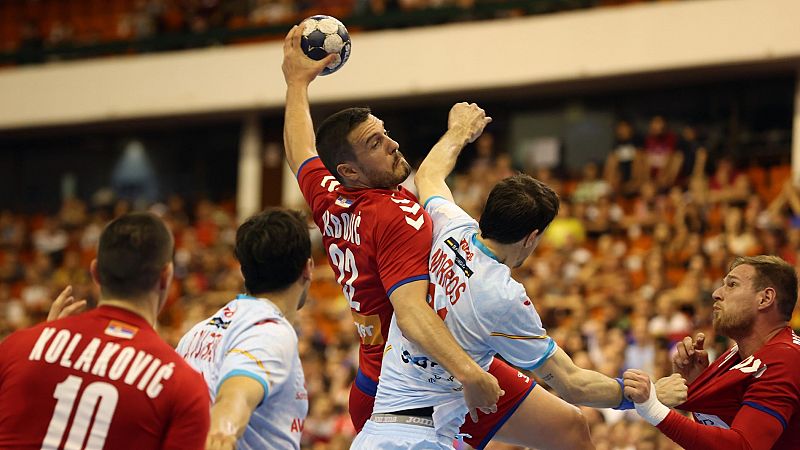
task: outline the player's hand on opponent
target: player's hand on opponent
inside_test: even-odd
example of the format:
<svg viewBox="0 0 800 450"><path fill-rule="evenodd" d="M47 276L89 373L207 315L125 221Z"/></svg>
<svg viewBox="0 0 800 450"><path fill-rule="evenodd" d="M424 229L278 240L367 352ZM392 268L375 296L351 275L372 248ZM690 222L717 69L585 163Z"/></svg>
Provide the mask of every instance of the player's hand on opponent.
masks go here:
<svg viewBox="0 0 800 450"><path fill-rule="evenodd" d="M684 377L689 385L709 366L709 358L708 353L704 348L705 335L699 332L694 340L689 336L685 337L682 341L677 344L676 349L677 350L672 359L673 365L673 372L677 373Z"/></svg>
<svg viewBox="0 0 800 450"><path fill-rule="evenodd" d="M235 434L230 434L219 432L214 433L212 430L207 437L205 450L235 450L236 446L237 438Z"/></svg>
<svg viewBox="0 0 800 450"><path fill-rule="evenodd" d="M47 318L47 322L78 314L84 311L87 305L86 299L78 301L72 296L72 286L69 285L63 289L51 306Z"/></svg>
<svg viewBox="0 0 800 450"><path fill-rule="evenodd" d="M651 381L649 375L641 370L635 369L627 369L623 375L624 389L623 391L624 395L635 403L643 403L650 397Z"/></svg>
<svg viewBox="0 0 800 450"><path fill-rule="evenodd" d="M468 406L470 416L473 422L477 422L478 418L477 409L486 414L495 413L497 409L498 398L506 393L501 389L497 380L493 375L481 370L477 372L475 377L462 381L463 391L467 407Z"/></svg>
<svg viewBox="0 0 800 450"><path fill-rule="evenodd" d="M297 83L307 85L311 83L322 71L327 65L333 62L336 56L332 54L319 61L314 60L305 55L300 46L302 34L302 27L296 24L289 32L285 38L283 51L284 55L282 69L287 86Z"/></svg>
<svg viewBox="0 0 800 450"><path fill-rule="evenodd" d="M665 405L671 408L681 404L686 401L688 393L688 387L684 378L679 373L675 373L671 375L660 379L655 382L656 392L658 400Z"/></svg>
<svg viewBox="0 0 800 450"><path fill-rule="evenodd" d="M461 102L454 105L449 112L448 121L448 129L460 132L462 132L468 143L474 142L482 133L484 129L493 119L487 116L484 110L479 107L474 103Z"/></svg>

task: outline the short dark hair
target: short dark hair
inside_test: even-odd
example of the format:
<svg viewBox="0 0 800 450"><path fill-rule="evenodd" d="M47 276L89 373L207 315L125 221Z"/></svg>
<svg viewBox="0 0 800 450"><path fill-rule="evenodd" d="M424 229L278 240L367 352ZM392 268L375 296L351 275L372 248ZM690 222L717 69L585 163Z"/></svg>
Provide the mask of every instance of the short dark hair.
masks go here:
<svg viewBox="0 0 800 450"><path fill-rule="evenodd" d="M348 139L350 132L360 124L366 121L371 112L369 108L356 107L342 110L328 117L321 123L316 132L316 147L321 160L328 170L340 183L344 183L336 168L339 164L350 161L354 161L355 157L352 146Z"/></svg>
<svg viewBox="0 0 800 450"><path fill-rule="evenodd" d="M173 260L174 239L163 221L152 213L128 213L108 223L99 237L97 260L97 272L103 296L118 299L133 299L143 296L153 290L164 268Z"/></svg>
<svg viewBox="0 0 800 450"><path fill-rule="evenodd" d="M533 231L538 229L541 234L555 217L558 211L560 203L558 196L550 187L530 176L523 174L519 174L507 178L497 183L490 193L479 223L482 236L504 244L509 244L518 242Z"/></svg>
<svg viewBox="0 0 800 450"><path fill-rule="evenodd" d="M777 293L776 302L779 310L785 321L790 321L797 301L798 291L798 278L794 267L778 256L758 255L759 256L738 257L731 263L730 270L741 265L751 265L755 270L756 274L752 282L754 290L758 291L771 286Z"/></svg>
<svg viewBox="0 0 800 450"><path fill-rule="evenodd" d="M296 211L280 208L270 208L246 220L238 229L236 235L235 254L240 263L245 282L245 287L248 293L257 294L282 290L298 280L307 261L310 257L311 249L308 225L302 214Z"/></svg>

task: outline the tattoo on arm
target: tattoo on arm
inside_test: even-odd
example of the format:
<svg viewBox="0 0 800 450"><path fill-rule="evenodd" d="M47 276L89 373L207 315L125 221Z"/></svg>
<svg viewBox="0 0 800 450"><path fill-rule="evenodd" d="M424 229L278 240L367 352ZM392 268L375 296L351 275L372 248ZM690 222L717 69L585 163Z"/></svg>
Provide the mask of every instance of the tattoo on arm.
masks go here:
<svg viewBox="0 0 800 450"><path fill-rule="evenodd" d="M555 378L554 377L552 373L547 373L542 379L547 382L548 382Z"/></svg>

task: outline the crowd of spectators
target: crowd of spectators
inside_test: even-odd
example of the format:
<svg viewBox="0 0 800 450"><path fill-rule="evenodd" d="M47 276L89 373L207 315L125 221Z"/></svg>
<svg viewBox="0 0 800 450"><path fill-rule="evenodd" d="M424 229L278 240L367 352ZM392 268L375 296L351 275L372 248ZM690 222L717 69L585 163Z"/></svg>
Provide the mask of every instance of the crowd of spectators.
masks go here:
<svg viewBox="0 0 800 450"><path fill-rule="evenodd" d="M525 168L528 172L551 185L561 195L562 207L535 254L513 275L524 284L551 336L580 365L617 378L626 368L640 368L658 377L671 373L670 352L676 340L696 331L704 331L712 358L728 347L727 339L715 335L710 325L712 293L734 255L775 254L800 267L800 190L790 182L788 165L738 167L730 158L709 159L708 152L690 126L675 134L661 117L655 117L641 139L630 123L620 122L616 128L617 141L605 161L587 164L576 177L556 176L547 168ZM44 320L51 302L65 285L73 285L75 298L96 302L97 294L87 271L103 223L131 208L125 201L88 205L79 199L68 199L56 215L23 215L8 211L0 212L0 336ZM317 245L315 277L308 302L299 318L300 351L308 385L310 412L304 428L304 448L321 450L346 448L354 432L347 413L348 389L355 375L358 341L347 304L319 247L319 232L310 224ZM241 276L232 251L236 227L234 204L199 201L191 205L177 196L149 208L166 219L176 238L175 277L158 329L173 346L191 325L212 313L241 290ZM475 156L450 180L456 201L477 218L493 183L513 173L509 155L496 149L488 133L477 142ZM584 409L596 444L601 449L677 448L630 412ZM800 329L800 315L794 314L793 326ZM494 450L514 448L493 443Z"/></svg>
<svg viewBox="0 0 800 450"><path fill-rule="evenodd" d="M234 0L5 0L0 3L0 52L26 52L33 53L73 46L88 46L110 42L139 41L161 36L193 35L202 37L183 44L190 46L225 44L233 42L281 38L289 25L315 14L327 14L343 19L353 32L365 28L429 25L432 15L436 22L515 16L536 12L532 5L539 5L543 12L588 7L641 2L645 0L552 0L545 2L524 2L515 0ZM256 29L261 27L264 32L251 34L246 38L224 39L224 30ZM32 54L17 61L22 63L41 61ZM392 20L381 21L380 16L393 16Z"/></svg>

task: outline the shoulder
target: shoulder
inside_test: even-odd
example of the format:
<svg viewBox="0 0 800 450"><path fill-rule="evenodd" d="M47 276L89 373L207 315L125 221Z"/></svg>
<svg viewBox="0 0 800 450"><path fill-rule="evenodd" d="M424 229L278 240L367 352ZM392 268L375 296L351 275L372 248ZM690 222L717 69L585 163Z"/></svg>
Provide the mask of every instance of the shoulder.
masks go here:
<svg viewBox="0 0 800 450"><path fill-rule="evenodd" d="M482 255L478 262L482 266L477 270L481 277L469 280L473 298L490 300L480 302L482 313L487 316L507 316L509 312L523 310L527 307L533 308L527 296L524 286L511 277L510 268Z"/></svg>

